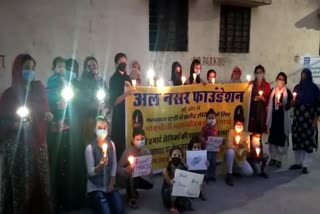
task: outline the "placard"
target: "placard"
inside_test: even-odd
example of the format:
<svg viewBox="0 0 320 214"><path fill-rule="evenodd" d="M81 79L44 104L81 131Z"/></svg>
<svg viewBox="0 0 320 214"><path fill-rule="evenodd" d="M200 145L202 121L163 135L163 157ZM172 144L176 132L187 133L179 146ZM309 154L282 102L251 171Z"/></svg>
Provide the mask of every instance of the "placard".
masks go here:
<svg viewBox="0 0 320 214"><path fill-rule="evenodd" d="M207 158L207 151L205 150L200 150L198 151L187 151L186 154L187 160L188 170L207 170L207 164L206 166Z"/></svg>
<svg viewBox="0 0 320 214"><path fill-rule="evenodd" d="M212 136L208 137L208 138L206 150L209 151L218 152L220 151L220 147L223 141L223 137L213 137Z"/></svg>
<svg viewBox="0 0 320 214"><path fill-rule="evenodd" d="M134 163L134 167L133 176L131 177L136 177L150 175L152 168L152 155L144 155L146 156L135 157Z"/></svg>
<svg viewBox="0 0 320 214"><path fill-rule="evenodd" d="M172 196L192 197L196 198L199 197L202 181L203 183L204 175L190 172L182 170L176 169L175 172L174 181L175 181L173 185Z"/></svg>

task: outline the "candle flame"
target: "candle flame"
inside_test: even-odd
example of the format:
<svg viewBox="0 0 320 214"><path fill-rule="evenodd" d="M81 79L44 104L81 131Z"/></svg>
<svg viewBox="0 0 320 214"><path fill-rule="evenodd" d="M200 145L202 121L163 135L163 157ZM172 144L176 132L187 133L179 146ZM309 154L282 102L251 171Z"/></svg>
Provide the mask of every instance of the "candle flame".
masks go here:
<svg viewBox="0 0 320 214"><path fill-rule="evenodd" d="M263 95L263 91L261 90L258 92L261 97Z"/></svg>
<svg viewBox="0 0 320 214"><path fill-rule="evenodd" d="M297 93L295 92L293 92L293 97L296 97L297 95Z"/></svg>
<svg viewBox="0 0 320 214"><path fill-rule="evenodd" d="M103 154L104 152L104 157L106 157L108 146L105 142L102 146Z"/></svg>
<svg viewBox="0 0 320 214"><path fill-rule="evenodd" d="M257 156L259 156L261 151L261 149L259 147L255 149L256 151Z"/></svg>
<svg viewBox="0 0 320 214"><path fill-rule="evenodd" d="M211 81L213 85L215 82L215 78L212 78Z"/></svg>
<svg viewBox="0 0 320 214"><path fill-rule="evenodd" d="M251 75L248 74L246 77L247 81L250 82L251 80Z"/></svg>
<svg viewBox="0 0 320 214"><path fill-rule="evenodd" d="M239 144L240 140L240 136L238 134L235 138L237 144Z"/></svg>
<svg viewBox="0 0 320 214"><path fill-rule="evenodd" d="M136 80L132 80L132 86L135 87L136 87Z"/></svg>
<svg viewBox="0 0 320 214"><path fill-rule="evenodd" d="M134 157L133 156L130 156L129 155L128 160L131 166L132 164L133 166L134 161Z"/></svg>
<svg viewBox="0 0 320 214"><path fill-rule="evenodd" d="M186 81L186 77L184 76L182 76L181 79L183 86L185 82Z"/></svg>

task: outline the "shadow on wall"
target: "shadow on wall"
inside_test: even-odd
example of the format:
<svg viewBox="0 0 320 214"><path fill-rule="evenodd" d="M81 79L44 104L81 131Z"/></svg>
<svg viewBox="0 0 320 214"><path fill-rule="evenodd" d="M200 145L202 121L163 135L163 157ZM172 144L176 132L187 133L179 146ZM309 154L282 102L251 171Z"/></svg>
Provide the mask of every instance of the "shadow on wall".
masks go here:
<svg viewBox="0 0 320 214"><path fill-rule="evenodd" d="M304 28L311 29L315 30L320 31L320 8L317 9L308 15L302 18L302 19L295 23L295 27L300 28Z"/></svg>

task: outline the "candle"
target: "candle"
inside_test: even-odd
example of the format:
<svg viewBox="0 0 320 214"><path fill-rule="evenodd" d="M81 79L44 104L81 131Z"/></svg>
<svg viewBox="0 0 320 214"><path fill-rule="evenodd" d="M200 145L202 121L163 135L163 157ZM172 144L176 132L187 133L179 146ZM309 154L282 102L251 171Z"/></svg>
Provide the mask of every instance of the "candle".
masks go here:
<svg viewBox="0 0 320 214"><path fill-rule="evenodd" d="M129 162L131 166L133 165L134 161L135 158L133 156L129 156L128 159Z"/></svg>
<svg viewBox="0 0 320 214"><path fill-rule="evenodd" d="M185 84L186 78L187 77L183 76L181 77L182 85L184 85Z"/></svg>
<svg viewBox="0 0 320 214"><path fill-rule="evenodd" d="M16 112L18 116L21 116L19 117L23 118L29 115L29 113L30 113L28 108L25 106L21 106L23 107L19 107Z"/></svg>
<svg viewBox="0 0 320 214"><path fill-rule="evenodd" d="M102 146L103 153L104 157L107 157L107 152L108 146L105 142Z"/></svg>
<svg viewBox="0 0 320 214"><path fill-rule="evenodd" d="M260 91L258 92L260 97L263 95L263 91L262 90L258 90Z"/></svg>
<svg viewBox="0 0 320 214"><path fill-rule="evenodd" d="M260 154L261 150L258 146L255 150L258 157Z"/></svg>
<svg viewBox="0 0 320 214"><path fill-rule="evenodd" d="M72 88L70 86L66 86L62 91L61 94L64 99L64 100L68 102L69 101L73 98L74 94Z"/></svg>
<svg viewBox="0 0 320 214"><path fill-rule="evenodd" d="M158 81L157 79L156 86L159 87L163 87L164 86L164 82L163 79L159 79Z"/></svg>
<svg viewBox="0 0 320 214"><path fill-rule="evenodd" d="M132 85L135 89L136 85L136 80L132 80Z"/></svg>
<svg viewBox="0 0 320 214"><path fill-rule="evenodd" d="M239 144L240 142L240 136L238 134L235 138L236 142L236 144Z"/></svg>
<svg viewBox="0 0 320 214"><path fill-rule="evenodd" d="M293 94L293 98L295 101L297 94L295 91Z"/></svg>
<svg viewBox="0 0 320 214"><path fill-rule="evenodd" d="M213 85L215 82L215 78L212 78L211 81Z"/></svg>
<svg viewBox="0 0 320 214"><path fill-rule="evenodd" d="M193 73L193 80L195 83L197 75L196 73Z"/></svg>
<svg viewBox="0 0 320 214"><path fill-rule="evenodd" d="M280 102L281 94L282 93L278 93L277 95L277 99L279 103Z"/></svg>
<svg viewBox="0 0 320 214"><path fill-rule="evenodd" d="M247 81L250 82L251 80L251 75L248 74L246 77Z"/></svg>
<svg viewBox="0 0 320 214"><path fill-rule="evenodd" d="M99 89L97 92L96 96L99 101L101 102L105 99L106 95L105 91L103 89Z"/></svg>

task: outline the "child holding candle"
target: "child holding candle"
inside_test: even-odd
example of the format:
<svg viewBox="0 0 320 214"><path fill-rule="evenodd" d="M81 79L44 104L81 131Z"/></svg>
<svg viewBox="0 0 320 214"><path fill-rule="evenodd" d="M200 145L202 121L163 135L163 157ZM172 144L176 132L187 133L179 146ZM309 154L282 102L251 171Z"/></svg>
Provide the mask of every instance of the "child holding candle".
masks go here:
<svg viewBox="0 0 320 214"><path fill-rule="evenodd" d="M290 118L289 111L291 107L291 102L293 98L291 91L286 87L287 81L287 75L281 71L276 78L277 86L272 90L268 104L268 110L267 119L266 123L269 130L269 137L268 141L269 145L269 153L271 157L269 164L271 166L275 166L281 169L283 156L286 154L289 146L289 134L291 133L291 129L292 123Z"/></svg>
<svg viewBox="0 0 320 214"><path fill-rule="evenodd" d="M189 198L185 197L179 197L173 196L171 195L174 182L174 178L175 170L178 169L183 170L187 170L187 168L182 161L183 157L183 152L181 148L179 147L174 147L170 150L169 155L169 162L167 166L163 171L163 175L164 179L161 191L161 194L164 205L166 208L170 208L170 213L173 214L179 214L179 210L193 210L192 208L192 204Z"/></svg>
<svg viewBox="0 0 320 214"><path fill-rule="evenodd" d="M203 126L201 132L200 139L202 142L204 146L204 148L206 148L209 136L210 137L214 137L218 136L218 132L217 125L216 114L215 112L212 108L207 112L206 117L206 125ZM207 153L207 157L209 162L209 166L207 172L207 181L215 181L216 179L216 153L218 152L208 151Z"/></svg>
<svg viewBox="0 0 320 214"><path fill-rule="evenodd" d="M244 124L244 117L236 117L235 120L235 124L234 128L229 131L227 143L226 160L227 168L227 172L226 181L227 185L233 186L234 185L233 180L233 165L235 160L237 165L239 167L242 174L246 176L250 176L254 173L252 168L246 159L247 159L247 155L250 151L250 137L248 133L247 133L243 130Z"/></svg>
<svg viewBox="0 0 320 214"><path fill-rule="evenodd" d="M117 166L116 149L114 144L108 137L108 126L107 119L103 116L98 116L96 119L96 139L90 144L86 147L85 154L88 178L87 183L87 191L88 197L92 207L97 214L104 213L108 214L115 213L124 214L124 207L122 203L122 199L120 193L115 188L115 179ZM107 144L107 149L104 145ZM103 149L106 149L105 154Z"/></svg>
<svg viewBox="0 0 320 214"><path fill-rule="evenodd" d="M216 82L216 71L214 69L210 69L209 71L208 69L207 76L207 80L209 84L215 84Z"/></svg>
<svg viewBox="0 0 320 214"><path fill-rule="evenodd" d="M149 189L153 188L152 173L152 168L150 168L150 175L146 176L137 177L133 178L132 175L134 168L133 162L135 157L143 156L151 154L149 150L145 147L145 134L144 130L140 128L133 129L132 146L128 147L123 153L120 159L118 166L118 170L117 174L119 179L118 180L119 184L126 187L126 192L130 207L136 209L138 208L137 201L137 189Z"/></svg>
<svg viewBox="0 0 320 214"><path fill-rule="evenodd" d="M193 151L197 151L202 150L203 146L203 144L198 136L196 136L192 138L188 145L188 150ZM204 190L204 184L202 184L200 194L199 196L201 200L206 201L207 199L206 195L205 194L203 188ZM201 171L193 171L191 172L202 174L206 174L206 171L199 170ZM206 163L208 167L209 166L209 162L208 159Z"/></svg>

